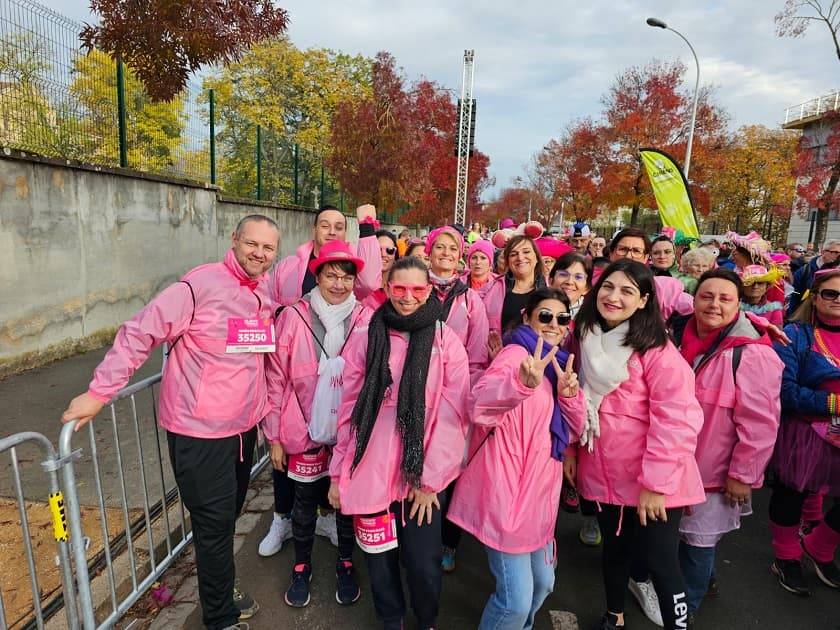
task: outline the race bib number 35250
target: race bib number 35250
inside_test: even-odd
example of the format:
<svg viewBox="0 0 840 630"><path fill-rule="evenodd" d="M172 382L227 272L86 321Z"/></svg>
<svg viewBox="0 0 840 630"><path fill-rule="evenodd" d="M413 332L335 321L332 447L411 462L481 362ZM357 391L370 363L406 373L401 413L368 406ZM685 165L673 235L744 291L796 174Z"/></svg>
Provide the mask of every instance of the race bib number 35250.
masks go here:
<svg viewBox="0 0 840 630"><path fill-rule="evenodd" d="M238 318L228 318L228 326L226 348L226 353L259 353L274 352L276 347L274 324L271 318L258 318L254 319Z"/></svg>

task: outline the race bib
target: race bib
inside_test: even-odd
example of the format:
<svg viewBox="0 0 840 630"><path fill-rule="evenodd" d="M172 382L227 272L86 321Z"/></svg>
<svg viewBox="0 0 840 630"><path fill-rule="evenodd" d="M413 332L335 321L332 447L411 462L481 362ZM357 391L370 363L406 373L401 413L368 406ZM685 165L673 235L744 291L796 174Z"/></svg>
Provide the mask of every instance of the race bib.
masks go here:
<svg viewBox="0 0 840 630"><path fill-rule="evenodd" d="M320 448L317 453L312 453L288 454L288 477L293 480L305 483L311 483L329 475L329 450L326 448Z"/></svg>
<svg viewBox="0 0 840 630"><path fill-rule="evenodd" d="M271 317L254 319L238 318L228 318L228 330L226 346L226 353L259 353L274 352L276 348L275 335L275 329Z"/></svg>
<svg viewBox="0 0 840 630"><path fill-rule="evenodd" d="M395 517L389 511L384 514L373 516L354 516L354 527L357 543L364 552L374 554L382 553L398 547L396 524Z"/></svg>

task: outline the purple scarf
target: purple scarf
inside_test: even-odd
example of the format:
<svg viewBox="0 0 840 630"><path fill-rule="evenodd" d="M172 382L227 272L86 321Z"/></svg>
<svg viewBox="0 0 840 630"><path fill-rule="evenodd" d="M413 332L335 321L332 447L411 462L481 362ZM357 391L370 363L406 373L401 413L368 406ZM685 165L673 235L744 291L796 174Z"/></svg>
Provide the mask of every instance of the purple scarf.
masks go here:
<svg viewBox="0 0 840 630"><path fill-rule="evenodd" d="M551 436L551 457L559 461L564 461L564 453L569 444L569 425L563 416L557 399L558 395L558 376L555 371L554 366L550 363L546 368L544 374L552 385L553 399L553 410L549 428ZM521 324L505 335L503 341L504 345L516 344L521 346L532 355L535 351L538 339L537 333L529 326ZM567 351L560 349L555 356L560 367L564 370L569 355ZM543 358L551 349L550 344L544 344L542 354Z"/></svg>

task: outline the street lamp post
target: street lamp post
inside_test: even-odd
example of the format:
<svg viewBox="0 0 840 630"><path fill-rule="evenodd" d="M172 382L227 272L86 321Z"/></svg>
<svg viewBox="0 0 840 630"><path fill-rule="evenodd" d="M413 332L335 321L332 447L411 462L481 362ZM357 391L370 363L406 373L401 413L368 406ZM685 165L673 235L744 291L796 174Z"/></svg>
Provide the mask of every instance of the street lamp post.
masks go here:
<svg viewBox="0 0 840 630"><path fill-rule="evenodd" d="M691 51L695 61L696 67L696 79L690 126L687 144L684 168L684 172L686 179L688 179L692 149L693 139L696 117L699 95L699 81L700 73L699 60L693 47L689 41L678 31L670 27L663 21L659 19L651 17L645 21L650 26L664 29L672 31L685 41Z"/></svg>

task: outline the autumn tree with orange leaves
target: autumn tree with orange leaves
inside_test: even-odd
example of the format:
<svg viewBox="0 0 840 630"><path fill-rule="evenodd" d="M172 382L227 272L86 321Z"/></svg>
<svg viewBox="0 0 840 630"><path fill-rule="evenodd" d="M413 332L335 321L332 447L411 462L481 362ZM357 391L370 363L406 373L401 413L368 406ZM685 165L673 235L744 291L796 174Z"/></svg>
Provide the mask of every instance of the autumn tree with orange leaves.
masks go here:
<svg viewBox="0 0 840 630"><path fill-rule="evenodd" d="M333 117L327 165L331 173L351 197L359 201L368 201L387 211L407 208L401 220L405 222L433 225L451 221L453 215L457 161L455 154L456 108L449 93L433 82L423 79L408 85L393 56L386 52L379 52L373 64L371 97L340 103ZM488 183L489 157L476 150L470 160L468 196L468 217L477 210L480 194Z"/></svg>

